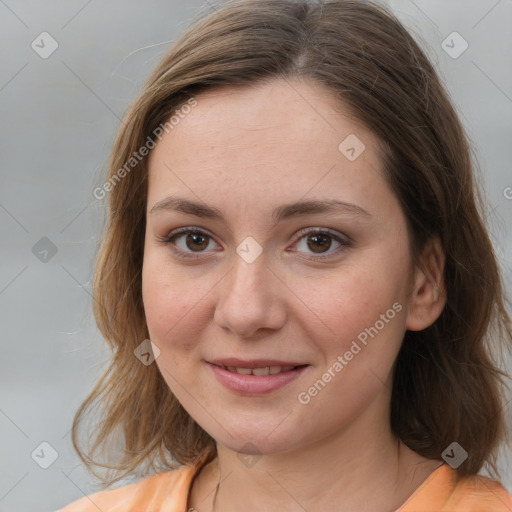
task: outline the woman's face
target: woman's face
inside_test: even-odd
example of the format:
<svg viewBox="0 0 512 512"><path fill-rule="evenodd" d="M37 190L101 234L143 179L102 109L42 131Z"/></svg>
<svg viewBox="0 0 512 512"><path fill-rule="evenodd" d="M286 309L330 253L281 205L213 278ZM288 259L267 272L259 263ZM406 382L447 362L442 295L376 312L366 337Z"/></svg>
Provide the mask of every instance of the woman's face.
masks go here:
<svg viewBox="0 0 512 512"><path fill-rule="evenodd" d="M330 92L312 83L280 80L253 88L226 88L209 91L197 97L197 104L157 144L150 154L146 229L143 270L143 302L151 339L161 352L155 361L170 389L197 423L222 445L247 453L268 453L288 451L305 446L352 427L368 435L381 430L388 415L392 370L407 325L410 259L406 222L397 200L384 181L376 137L361 124L335 111ZM302 365L293 371L285 367Z"/></svg>

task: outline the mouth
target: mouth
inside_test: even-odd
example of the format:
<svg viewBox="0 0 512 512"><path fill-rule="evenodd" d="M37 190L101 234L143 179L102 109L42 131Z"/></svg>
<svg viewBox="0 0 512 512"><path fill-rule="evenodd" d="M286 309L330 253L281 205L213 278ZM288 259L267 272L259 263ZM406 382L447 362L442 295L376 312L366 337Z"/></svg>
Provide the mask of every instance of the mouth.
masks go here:
<svg viewBox="0 0 512 512"><path fill-rule="evenodd" d="M306 364L302 365L276 366L246 367L234 366L222 365L218 364L210 363L218 367L233 373L244 375L253 375L257 376L274 375L282 373L287 372L293 371L303 367L310 366Z"/></svg>
<svg viewBox="0 0 512 512"><path fill-rule="evenodd" d="M276 391L299 378L306 372L311 365L292 362L285 362L273 360L244 361L231 359L229 360L205 361L212 370L215 377L225 388L240 395L262 395Z"/></svg>

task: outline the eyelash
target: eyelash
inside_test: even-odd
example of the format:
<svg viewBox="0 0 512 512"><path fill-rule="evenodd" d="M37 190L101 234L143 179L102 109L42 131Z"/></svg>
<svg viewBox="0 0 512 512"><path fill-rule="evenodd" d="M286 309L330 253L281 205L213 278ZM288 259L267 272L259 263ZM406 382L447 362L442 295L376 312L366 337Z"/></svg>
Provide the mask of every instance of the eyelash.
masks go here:
<svg viewBox="0 0 512 512"><path fill-rule="evenodd" d="M316 228L305 228L298 231L297 234L298 238L294 244L295 245L303 238L309 235L327 235L340 244L340 247L339 247L327 255L322 255L322 254L312 257L308 257L309 260L322 260L329 259L342 250L352 246L353 242L347 237L343 237L338 236L332 231L328 229ZM201 252L195 253L188 253L179 249L177 249L174 243L176 238L184 234L196 234L213 239L213 237L206 232L198 228L192 226L188 226L176 230L163 237L159 237L159 241L167 245L171 245L171 250L181 258L186 259L197 259L202 257Z"/></svg>

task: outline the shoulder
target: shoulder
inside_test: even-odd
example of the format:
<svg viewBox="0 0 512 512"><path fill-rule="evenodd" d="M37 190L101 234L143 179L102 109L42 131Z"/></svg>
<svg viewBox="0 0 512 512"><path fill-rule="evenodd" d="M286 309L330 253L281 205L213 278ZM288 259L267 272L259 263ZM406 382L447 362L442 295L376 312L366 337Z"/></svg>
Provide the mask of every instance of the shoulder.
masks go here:
<svg viewBox="0 0 512 512"><path fill-rule="evenodd" d="M162 509L177 510L186 510L186 502L192 479L197 471L197 466L182 466L173 470L156 473L137 482L114 489L100 491L77 500L58 510L57 512L96 512L100 510L107 512L133 512L137 511L152 512L158 512Z"/></svg>
<svg viewBox="0 0 512 512"><path fill-rule="evenodd" d="M500 482L480 475L463 478L458 482L446 505L446 510L465 511L478 512L482 511L491 512L512 512L512 496L503 486Z"/></svg>
<svg viewBox="0 0 512 512"><path fill-rule="evenodd" d="M453 512L512 512L512 496L503 486L500 482L481 475L470 476L461 478L457 478L457 472L447 464L443 464L435 470L397 512L430 512L434 511Z"/></svg>

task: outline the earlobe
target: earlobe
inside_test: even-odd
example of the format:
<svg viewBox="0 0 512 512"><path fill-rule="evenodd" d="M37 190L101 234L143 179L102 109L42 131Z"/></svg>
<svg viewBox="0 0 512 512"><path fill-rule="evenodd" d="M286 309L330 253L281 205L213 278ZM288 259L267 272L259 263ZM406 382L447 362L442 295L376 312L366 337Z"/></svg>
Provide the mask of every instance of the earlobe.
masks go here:
<svg viewBox="0 0 512 512"><path fill-rule="evenodd" d="M422 267L415 270L414 285L411 296L406 324L406 329L414 331L419 331L426 328L435 322L440 315L446 303L446 292L444 279L445 256L439 239L436 236L427 242L422 257Z"/></svg>

